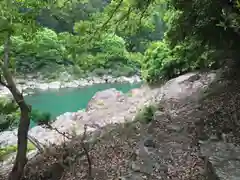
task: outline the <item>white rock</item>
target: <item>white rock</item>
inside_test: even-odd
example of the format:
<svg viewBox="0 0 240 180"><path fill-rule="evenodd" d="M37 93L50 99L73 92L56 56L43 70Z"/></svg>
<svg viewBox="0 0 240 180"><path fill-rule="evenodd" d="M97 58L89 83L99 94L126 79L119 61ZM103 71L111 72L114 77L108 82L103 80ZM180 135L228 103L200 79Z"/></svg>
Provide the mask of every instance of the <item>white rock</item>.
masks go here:
<svg viewBox="0 0 240 180"><path fill-rule="evenodd" d="M13 145L17 144L17 130L12 130L14 131L5 131L0 133L0 146L4 146Z"/></svg>
<svg viewBox="0 0 240 180"><path fill-rule="evenodd" d="M31 81L28 81L24 84L27 84L25 85L32 89L35 89L36 87L36 82Z"/></svg>
<svg viewBox="0 0 240 180"><path fill-rule="evenodd" d="M1 90L0 91L0 97L5 97L11 94L9 90L7 89L3 89Z"/></svg>
<svg viewBox="0 0 240 180"><path fill-rule="evenodd" d="M51 89L59 89L61 87L61 83L58 81L54 81L56 82L52 82L48 84L50 90Z"/></svg>
<svg viewBox="0 0 240 180"><path fill-rule="evenodd" d="M72 83L72 87L78 87L80 83L79 82L78 80L73 80Z"/></svg>
<svg viewBox="0 0 240 180"><path fill-rule="evenodd" d="M87 86L88 85L88 81L85 79L80 79L79 81L79 85L82 86Z"/></svg>
<svg viewBox="0 0 240 180"><path fill-rule="evenodd" d="M36 89L44 90L48 90L49 88L49 84L45 83L40 83L35 85Z"/></svg>
<svg viewBox="0 0 240 180"><path fill-rule="evenodd" d="M75 88L79 86L79 82L69 82L67 85L67 87L71 88Z"/></svg>

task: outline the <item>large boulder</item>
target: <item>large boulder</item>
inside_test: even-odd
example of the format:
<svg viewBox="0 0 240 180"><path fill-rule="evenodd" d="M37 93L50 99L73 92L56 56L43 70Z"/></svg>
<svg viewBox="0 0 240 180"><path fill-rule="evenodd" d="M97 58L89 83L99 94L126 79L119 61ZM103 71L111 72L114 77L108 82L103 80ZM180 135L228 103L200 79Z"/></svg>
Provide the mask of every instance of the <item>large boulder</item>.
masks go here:
<svg viewBox="0 0 240 180"><path fill-rule="evenodd" d="M12 130L14 131L4 131L0 133L0 146L16 145L17 143L17 130Z"/></svg>
<svg viewBox="0 0 240 180"><path fill-rule="evenodd" d="M240 147L230 143L209 141L202 144L201 145L201 152L203 156L207 157L210 162L215 170L219 180L236 180L240 179Z"/></svg>
<svg viewBox="0 0 240 180"><path fill-rule="evenodd" d="M111 89L104 90L96 93L93 97L89 102L87 106L86 111L90 111L93 110L95 111L99 109L108 108L114 104L115 104L115 102L120 100L124 100L125 97L123 93L119 91L118 92L115 88L111 88Z"/></svg>
<svg viewBox="0 0 240 180"><path fill-rule="evenodd" d="M212 73L205 73L191 72L193 73L188 73L180 76L176 78L170 80L161 87L156 94L157 101L162 100L176 99L177 100L184 99L188 97L192 97L196 99L200 97L198 96L201 95L200 91L204 90L214 81L216 77L216 73L210 72Z"/></svg>

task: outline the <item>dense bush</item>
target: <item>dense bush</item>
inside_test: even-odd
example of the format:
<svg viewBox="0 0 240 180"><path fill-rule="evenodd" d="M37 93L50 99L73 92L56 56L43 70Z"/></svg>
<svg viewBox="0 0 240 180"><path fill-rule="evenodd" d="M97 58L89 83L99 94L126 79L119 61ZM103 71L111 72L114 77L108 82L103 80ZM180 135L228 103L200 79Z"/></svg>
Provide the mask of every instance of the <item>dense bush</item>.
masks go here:
<svg viewBox="0 0 240 180"><path fill-rule="evenodd" d="M152 105L147 105L149 106L145 106L144 108L139 111L135 117L135 121L139 121L139 122L148 124L149 123L154 119L154 113L155 113L157 109L156 106Z"/></svg>
<svg viewBox="0 0 240 180"><path fill-rule="evenodd" d="M163 11L163 17L166 27L164 36L162 41L153 42L149 44L148 49L145 51L142 63L142 74L144 79L148 82L152 83L160 80L172 78L186 72L190 71L206 69L216 69L223 66L223 64L228 60L235 60L239 63L239 47L238 43L240 38L239 19L240 14L239 9L239 2L235 3L235 1L227 3L214 0L207 1L191 0L187 3L183 3L179 0L167 1L168 7L166 11Z"/></svg>
<svg viewBox="0 0 240 180"><path fill-rule="evenodd" d="M0 100L0 132L5 130L11 127L13 127L17 125L17 119L19 118L20 112L16 103L8 99L2 98Z"/></svg>
<svg viewBox="0 0 240 180"><path fill-rule="evenodd" d="M129 53L126 49L125 43L124 39L120 37L113 34L109 34L102 36L100 40L96 41L93 45L94 48L89 49L87 52L83 53L80 54L76 60L77 65L84 71L93 73L93 74L101 76L105 74L109 74L115 76L130 76L136 74L139 70L139 66L140 66L138 61L133 60L132 56L133 53Z"/></svg>
<svg viewBox="0 0 240 180"><path fill-rule="evenodd" d="M50 122L51 120L51 114L47 112L43 112L36 110L32 110L31 115L31 117L32 121L39 125L46 124Z"/></svg>
<svg viewBox="0 0 240 180"><path fill-rule="evenodd" d="M97 39L89 45L81 46L81 40L77 41L78 37L67 33L62 33L58 34L52 30L43 27L42 30L38 31L31 39L20 36L13 36L12 41L11 58L14 60L12 64L13 69L19 74L24 74L28 73L41 72L47 78L53 79L57 78L59 73L67 69L74 75L77 77L83 77L90 73L94 73L97 75L104 75L107 71L110 75L112 73L111 69L116 69L113 75L119 76L124 75L128 76L137 73L139 70L139 63L131 59L129 53L126 49L126 44L124 39L114 34L110 34L102 35L100 39Z"/></svg>
<svg viewBox="0 0 240 180"><path fill-rule="evenodd" d="M154 83L163 80L167 80L175 77L187 72L202 69L215 69L220 67L220 63L219 58L221 54L217 51L204 46L202 47L198 41L188 41L177 45L172 48L169 45L167 41L163 40L164 41L159 41L151 43L145 53L142 62L142 75L145 80L150 83Z"/></svg>
<svg viewBox="0 0 240 180"><path fill-rule="evenodd" d="M10 99L1 98L0 101L0 132L6 130L10 129L15 128L18 126L20 117L20 111L17 105L14 101L8 100ZM51 121L51 114L47 112L43 112L36 110L32 110L31 114L31 118L34 123L41 125Z"/></svg>

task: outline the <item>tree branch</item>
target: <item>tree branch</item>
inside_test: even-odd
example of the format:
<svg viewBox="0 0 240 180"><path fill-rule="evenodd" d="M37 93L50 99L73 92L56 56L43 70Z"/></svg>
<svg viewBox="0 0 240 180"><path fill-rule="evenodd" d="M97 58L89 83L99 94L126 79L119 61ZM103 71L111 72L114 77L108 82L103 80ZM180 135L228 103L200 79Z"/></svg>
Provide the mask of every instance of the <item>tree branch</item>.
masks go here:
<svg viewBox="0 0 240 180"><path fill-rule="evenodd" d="M110 16L107 20L108 21L104 21L106 22L101 26L100 30L102 30L110 21L113 17L116 12L120 7L123 2L123 0L120 0L119 2L113 11Z"/></svg>
<svg viewBox="0 0 240 180"><path fill-rule="evenodd" d="M126 19L129 20L130 14L132 9L133 8L129 7L127 13L125 13L122 17L117 23L115 29L115 33L117 31L119 26L120 22Z"/></svg>
<svg viewBox="0 0 240 180"><path fill-rule="evenodd" d="M9 32L7 32L7 36L4 44L4 64L3 64L5 68L8 68L9 63L9 59L10 47L10 41L11 33Z"/></svg>
<svg viewBox="0 0 240 180"><path fill-rule="evenodd" d="M104 28L111 20L116 12L120 7L123 2L123 0L120 0L112 12L110 16L102 25L99 29L97 28L93 34L92 39L91 37L90 41L96 36L97 32L100 32L103 28L104 30Z"/></svg>

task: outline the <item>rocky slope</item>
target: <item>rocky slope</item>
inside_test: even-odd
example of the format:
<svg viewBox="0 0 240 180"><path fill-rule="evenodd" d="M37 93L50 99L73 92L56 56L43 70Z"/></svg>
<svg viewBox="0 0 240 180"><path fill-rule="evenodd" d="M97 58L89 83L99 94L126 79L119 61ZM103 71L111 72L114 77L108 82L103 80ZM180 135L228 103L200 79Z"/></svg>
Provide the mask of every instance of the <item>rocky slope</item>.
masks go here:
<svg viewBox="0 0 240 180"><path fill-rule="evenodd" d="M69 119L67 124L74 124L75 134L81 134L84 124L89 124L93 133L88 135L88 155L90 156L91 168L89 168L89 161L82 146L82 136L80 135L68 142L55 148L51 148L41 155L37 156L28 163L25 174L25 180L56 179L62 179L66 180L75 179L87 179L90 174L93 179L101 180L112 179L133 180L152 179L195 180L207 179L211 180L218 179L223 179L234 180L239 178L237 171L231 167L238 167L237 160L227 156L234 155L236 158L239 151L232 142L227 142L211 137L214 130L209 130L208 122L212 121L209 111L212 110L217 114L213 108L206 106L211 98L204 97L203 94L216 77L216 73L190 73L171 80L162 86L152 89L148 87L143 87L133 91L131 96L122 94L113 89L97 93L90 103L85 112L79 112L68 115ZM136 114L142 107L153 103L157 104L157 110L152 117L152 121L148 124L137 121L133 121ZM58 120L52 125L63 131L73 133L72 129L62 125L62 121ZM63 137L59 134L55 134L51 141L57 143L63 142ZM42 143L49 144L43 138L48 134L42 134L37 137L37 132L36 136ZM229 148L234 151L226 153ZM205 138L199 137L205 133ZM216 105L220 105L221 100Z"/></svg>

